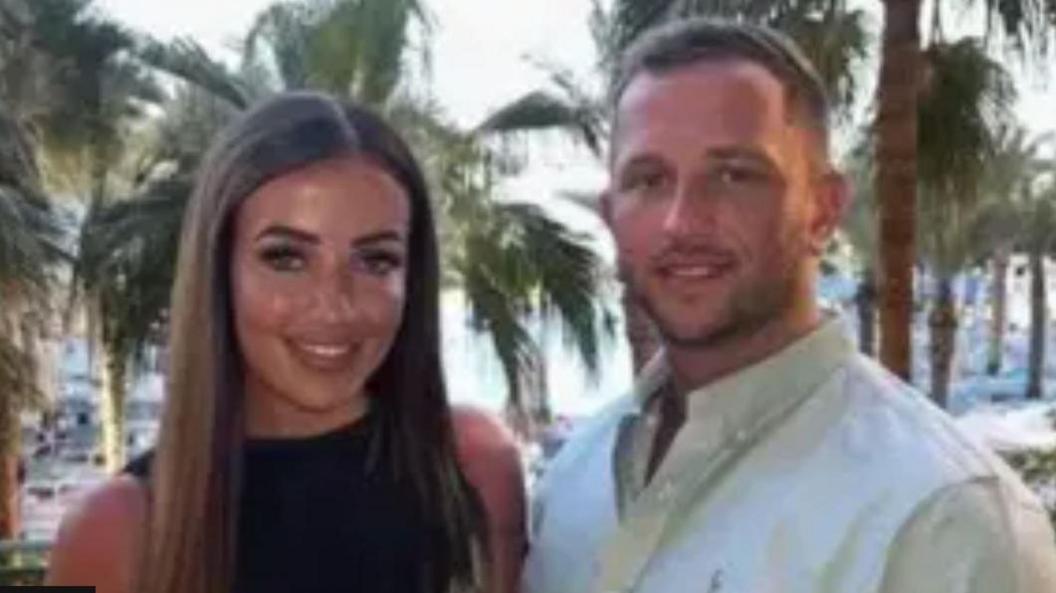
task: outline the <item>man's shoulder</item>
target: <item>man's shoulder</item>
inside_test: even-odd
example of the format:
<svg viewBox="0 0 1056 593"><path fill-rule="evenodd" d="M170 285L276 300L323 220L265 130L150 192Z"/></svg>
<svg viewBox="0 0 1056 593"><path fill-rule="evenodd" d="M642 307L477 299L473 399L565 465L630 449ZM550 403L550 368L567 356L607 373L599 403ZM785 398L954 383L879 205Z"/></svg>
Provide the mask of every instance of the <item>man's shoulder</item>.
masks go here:
<svg viewBox="0 0 1056 593"><path fill-rule="evenodd" d="M564 482L569 478L569 473L576 474L588 460L593 459L598 455L611 456L613 438L623 419L635 410L635 399L628 395L619 398L587 417L577 421L555 455L547 461L539 491L544 497L548 484L555 481Z"/></svg>
<svg viewBox="0 0 1056 593"><path fill-rule="evenodd" d="M633 396L627 395L619 398L608 404L598 411L576 422L568 437L550 463L552 469L575 464L575 460L601 446L606 442L606 437L614 433L624 418L635 411L635 402Z"/></svg>
<svg viewBox="0 0 1056 593"><path fill-rule="evenodd" d="M934 404L926 395L889 372L870 358L855 354L848 364L838 389L831 390L829 396L839 398L844 408L838 425L845 441L868 449L867 455L880 463L870 466L877 471L894 471L900 474L919 473L922 478L931 478L939 487L984 478L1016 479L1005 463L994 453L959 428L951 416Z"/></svg>

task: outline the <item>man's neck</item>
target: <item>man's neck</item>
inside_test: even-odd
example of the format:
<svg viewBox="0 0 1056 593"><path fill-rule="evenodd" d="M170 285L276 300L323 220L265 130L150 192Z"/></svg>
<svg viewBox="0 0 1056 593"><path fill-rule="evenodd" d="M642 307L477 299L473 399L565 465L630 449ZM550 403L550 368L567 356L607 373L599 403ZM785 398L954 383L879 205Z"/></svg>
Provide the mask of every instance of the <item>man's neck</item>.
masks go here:
<svg viewBox="0 0 1056 593"><path fill-rule="evenodd" d="M762 326L741 332L733 332L706 345L682 346L665 343L666 354L672 373L672 377L677 393L684 394L705 386L719 379L753 365L773 355L816 329L822 323L822 315L815 307L775 320Z"/></svg>

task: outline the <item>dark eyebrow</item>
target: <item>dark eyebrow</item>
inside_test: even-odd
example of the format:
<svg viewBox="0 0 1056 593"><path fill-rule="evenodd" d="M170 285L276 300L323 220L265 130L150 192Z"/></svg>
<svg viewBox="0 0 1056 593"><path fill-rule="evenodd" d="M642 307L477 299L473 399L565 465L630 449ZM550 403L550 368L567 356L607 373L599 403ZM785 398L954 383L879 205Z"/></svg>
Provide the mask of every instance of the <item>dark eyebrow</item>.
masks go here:
<svg viewBox="0 0 1056 593"><path fill-rule="evenodd" d="M385 230L366 235L355 240L352 244L356 247L364 247L373 245L378 243L391 242L397 242L402 243L404 239L404 233L394 230Z"/></svg>
<svg viewBox="0 0 1056 593"><path fill-rule="evenodd" d="M722 160L746 160L773 169L775 165L770 157L765 153L756 149L733 146L725 147L720 147L708 149L708 156Z"/></svg>
<svg viewBox="0 0 1056 593"><path fill-rule="evenodd" d="M318 237L310 233L284 225L271 225L256 235L256 240L269 236L277 236L283 238L291 239L299 242L317 244L321 241Z"/></svg>
<svg viewBox="0 0 1056 593"><path fill-rule="evenodd" d="M317 236L305 231L283 225L272 225L257 234L256 240L266 237L277 237L289 239L299 242L313 244L319 244L321 240ZM353 242L353 247L364 247L386 242L403 242L403 233L395 230L386 230L364 235Z"/></svg>
<svg viewBox="0 0 1056 593"><path fill-rule="evenodd" d="M663 166L664 164L662 159L654 153L650 152L645 152L634 156L625 162L619 165L619 170L624 171L645 166Z"/></svg>

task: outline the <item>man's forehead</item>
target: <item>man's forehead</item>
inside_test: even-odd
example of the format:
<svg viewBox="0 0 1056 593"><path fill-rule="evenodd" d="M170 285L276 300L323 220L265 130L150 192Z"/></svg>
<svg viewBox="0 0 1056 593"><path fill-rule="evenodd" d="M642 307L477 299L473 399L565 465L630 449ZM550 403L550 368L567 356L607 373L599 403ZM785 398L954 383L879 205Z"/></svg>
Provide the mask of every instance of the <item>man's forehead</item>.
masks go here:
<svg viewBox="0 0 1056 593"><path fill-rule="evenodd" d="M669 136L705 139L704 135L746 140L787 128L787 119L784 115L784 94L782 84L763 67L743 60L718 60L698 63L659 73L644 72L633 79L619 100L613 127L612 148L618 152L629 133L638 138L642 136Z"/></svg>
<svg viewBox="0 0 1056 593"><path fill-rule="evenodd" d="M643 112L658 111L647 115L654 117L677 106L681 112L698 110L705 116L729 117L724 111L751 113L757 117L774 111L783 112L785 100L784 85L763 66L742 59L724 58L693 63L659 72L644 71L632 79L621 96L616 109L617 120ZM716 107L723 108L724 113L713 113Z"/></svg>

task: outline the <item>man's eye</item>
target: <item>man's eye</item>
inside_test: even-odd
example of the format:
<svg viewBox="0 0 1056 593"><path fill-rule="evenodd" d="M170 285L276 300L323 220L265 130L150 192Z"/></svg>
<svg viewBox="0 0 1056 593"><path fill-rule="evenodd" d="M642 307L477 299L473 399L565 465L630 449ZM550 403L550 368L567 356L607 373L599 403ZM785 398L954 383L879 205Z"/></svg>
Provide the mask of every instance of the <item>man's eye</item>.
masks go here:
<svg viewBox="0 0 1056 593"><path fill-rule="evenodd" d="M765 176L759 172L746 167L728 166L721 168L718 172L719 181L727 185L739 185L761 181Z"/></svg>
<svg viewBox="0 0 1056 593"><path fill-rule="evenodd" d="M715 169L709 176L716 189L737 190L751 189L755 190L760 189L769 184L770 177L768 173L752 167L733 165L723 165Z"/></svg>
<svg viewBox="0 0 1056 593"><path fill-rule="evenodd" d="M263 249L260 253L260 258L266 265L274 270L282 272L291 272L303 270L306 265L306 259L300 251L290 246L273 246Z"/></svg>
<svg viewBox="0 0 1056 593"><path fill-rule="evenodd" d="M660 188L664 182L664 176L662 172L656 171L649 171L630 174L625 178L623 185L624 191L651 191Z"/></svg>

